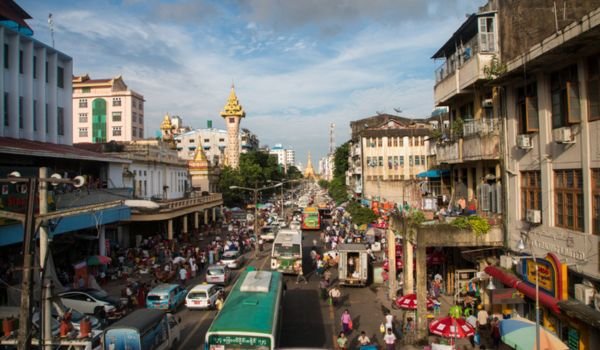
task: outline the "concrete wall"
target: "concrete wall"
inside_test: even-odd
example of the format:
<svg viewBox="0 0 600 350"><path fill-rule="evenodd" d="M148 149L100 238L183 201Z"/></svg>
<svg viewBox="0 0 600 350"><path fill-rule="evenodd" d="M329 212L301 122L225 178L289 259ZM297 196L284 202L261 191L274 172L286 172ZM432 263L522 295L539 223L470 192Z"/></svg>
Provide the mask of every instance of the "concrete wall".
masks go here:
<svg viewBox="0 0 600 350"><path fill-rule="evenodd" d="M461 230L449 224L437 224L433 225L427 225L419 228L419 232L425 239L425 245L428 247L464 247L487 246L503 246L503 233L501 227L497 226L493 226L488 233L478 236L470 230Z"/></svg>

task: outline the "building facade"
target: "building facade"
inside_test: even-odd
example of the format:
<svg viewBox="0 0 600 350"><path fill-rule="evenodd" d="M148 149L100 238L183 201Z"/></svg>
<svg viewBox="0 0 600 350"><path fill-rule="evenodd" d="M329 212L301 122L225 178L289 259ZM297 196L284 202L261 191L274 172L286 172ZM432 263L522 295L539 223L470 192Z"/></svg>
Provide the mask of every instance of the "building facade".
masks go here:
<svg viewBox="0 0 600 350"><path fill-rule="evenodd" d="M102 143L112 141L132 141L144 138L144 96L128 88L121 76L108 79L92 79L87 75L73 77L72 83L73 87L72 102L73 118L72 122L74 143Z"/></svg>
<svg viewBox="0 0 600 350"><path fill-rule="evenodd" d="M0 109L3 113L2 123L0 123L0 136L5 137L68 145L72 144L72 126L69 119L72 114L71 98L73 62L71 57L33 38L33 33L24 20L30 18L22 9L20 13L8 14L2 18L14 18L14 21L8 20L0 22L0 45L3 49L3 54L0 58L0 90L3 96L0 100ZM15 8L20 8L14 3ZM8 5L6 9L12 8Z"/></svg>

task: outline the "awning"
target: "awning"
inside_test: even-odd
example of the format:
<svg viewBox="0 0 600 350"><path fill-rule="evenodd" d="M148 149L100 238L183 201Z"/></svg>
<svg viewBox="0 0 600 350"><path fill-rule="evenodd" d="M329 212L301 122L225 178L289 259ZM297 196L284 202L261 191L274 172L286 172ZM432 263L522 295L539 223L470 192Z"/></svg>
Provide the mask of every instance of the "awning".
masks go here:
<svg viewBox="0 0 600 350"><path fill-rule="evenodd" d="M496 266L487 266L484 270L485 272L507 286L515 288L524 294L530 299L535 300L535 287L533 287L523 281L516 276ZM561 311L558 305L559 300L541 291L539 292L539 302L556 314L560 314Z"/></svg>
<svg viewBox="0 0 600 350"><path fill-rule="evenodd" d="M438 178L445 175L449 174L449 170L439 170L433 169L417 174L416 177L419 178Z"/></svg>
<svg viewBox="0 0 600 350"><path fill-rule="evenodd" d="M559 308L567 315L574 318L579 319L596 328L600 329L600 312L578 301L572 300L567 300L563 301L559 301L558 304Z"/></svg>

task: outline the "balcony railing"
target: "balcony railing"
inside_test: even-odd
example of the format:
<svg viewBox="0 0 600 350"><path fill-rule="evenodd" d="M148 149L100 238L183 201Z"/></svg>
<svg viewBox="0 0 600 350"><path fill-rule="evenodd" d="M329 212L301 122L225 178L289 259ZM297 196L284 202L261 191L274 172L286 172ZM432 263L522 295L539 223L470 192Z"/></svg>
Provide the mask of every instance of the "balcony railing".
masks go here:
<svg viewBox="0 0 600 350"><path fill-rule="evenodd" d="M499 119L481 118L483 119L468 119L464 120L463 129L463 137L467 137L473 135L484 135L493 133L497 133L499 131L500 123Z"/></svg>

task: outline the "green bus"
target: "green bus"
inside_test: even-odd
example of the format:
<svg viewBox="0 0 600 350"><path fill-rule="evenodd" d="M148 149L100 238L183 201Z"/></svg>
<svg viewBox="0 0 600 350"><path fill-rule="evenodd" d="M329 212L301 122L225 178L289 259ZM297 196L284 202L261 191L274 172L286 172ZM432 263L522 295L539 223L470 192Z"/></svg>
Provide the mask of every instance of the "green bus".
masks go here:
<svg viewBox="0 0 600 350"><path fill-rule="evenodd" d="M303 209L302 217L302 221L301 228L304 230L319 230L321 227L321 220L319 211L317 207L307 207Z"/></svg>
<svg viewBox="0 0 600 350"><path fill-rule="evenodd" d="M271 270L275 270L287 274L298 274L302 269L302 234L301 230L281 229L277 235L272 246L271 261Z"/></svg>
<svg viewBox="0 0 600 350"><path fill-rule="evenodd" d="M222 308L217 315L205 335L205 350L269 350L276 349L278 345L280 324L281 320L282 300L284 290L282 273L274 271L259 271L250 266L248 269L242 272L226 300Z"/></svg>

